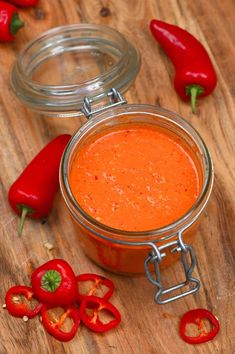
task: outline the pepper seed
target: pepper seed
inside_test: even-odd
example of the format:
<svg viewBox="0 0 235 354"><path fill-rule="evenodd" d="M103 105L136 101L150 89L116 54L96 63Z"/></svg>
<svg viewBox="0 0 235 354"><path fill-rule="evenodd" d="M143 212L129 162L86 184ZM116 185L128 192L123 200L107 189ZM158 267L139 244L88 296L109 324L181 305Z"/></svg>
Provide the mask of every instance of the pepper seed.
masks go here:
<svg viewBox="0 0 235 354"><path fill-rule="evenodd" d="M45 242L44 245L45 248L49 250L49 251L53 249L54 247L51 243L47 242Z"/></svg>
<svg viewBox="0 0 235 354"><path fill-rule="evenodd" d="M20 301L20 300L17 296L13 296L12 299L13 302L15 303L19 303Z"/></svg>

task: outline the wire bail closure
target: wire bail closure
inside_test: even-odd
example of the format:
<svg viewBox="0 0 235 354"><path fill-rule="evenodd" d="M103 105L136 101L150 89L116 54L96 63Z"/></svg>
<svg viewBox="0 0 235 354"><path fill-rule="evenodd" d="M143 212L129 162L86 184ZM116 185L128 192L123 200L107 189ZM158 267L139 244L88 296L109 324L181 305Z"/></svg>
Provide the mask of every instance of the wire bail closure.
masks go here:
<svg viewBox="0 0 235 354"><path fill-rule="evenodd" d="M108 99L109 97L110 104L97 108L92 111L91 105L94 101L93 99L86 96L83 101L83 106L81 110L84 115L88 118L89 118L93 115L107 110L108 109L121 105L126 104L127 102L123 96L121 95L119 91L118 91L114 88L112 88L107 94Z"/></svg>
<svg viewBox="0 0 235 354"><path fill-rule="evenodd" d="M155 302L159 304L165 304L197 292L200 287L200 281L192 276L192 274L196 264L196 258L193 249L190 245L184 243L182 239L182 233L181 230L178 234L178 239L158 247L152 242L151 245L152 249L145 261L144 266L146 275L149 281L158 288L158 290L154 298ZM161 251L170 248L170 253L181 252L181 262L182 262L186 280L180 283L164 289L164 287L161 281L161 277L159 264L166 255L167 254ZM162 299L162 296L191 285L191 288L182 292L179 294L170 296ZM150 263L154 265L154 278L151 273L149 267ZM188 263L187 254L189 255L189 261Z"/></svg>

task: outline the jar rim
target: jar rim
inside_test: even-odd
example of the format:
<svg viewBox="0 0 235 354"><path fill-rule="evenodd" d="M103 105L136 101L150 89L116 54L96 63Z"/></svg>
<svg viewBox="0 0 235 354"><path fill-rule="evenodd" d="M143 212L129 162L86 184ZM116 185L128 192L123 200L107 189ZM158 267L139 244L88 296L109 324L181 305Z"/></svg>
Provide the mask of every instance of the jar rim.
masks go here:
<svg viewBox="0 0 235 354"><path fill-rule="evenodd" d="M175 221L163 227L144 231L132 231L120 230L101 223L95 219L83 210L74 198L68 182L68 172L67 174L69 160L72 151L77 142L78 138L82 135L85 135L89 128L107 119L101 114L95 116L78 130L72 138L66 148L62 158L60 170L60 182L61 190L64 200L73 216L78 220L74 211L78 211L84 218L86 220L99 229L112 234L112 237L105 236L101 233L90 230L98 236L109 240L113 242L130 244L129 242L121 241L127 239L134 240L141 237L146 238L156 238L155 242L157 242L168 239L175 235L176 233L181 232L192 225L200 215L207 203L212 190L214 174L211 157L207 147L200 135L191 124L177 114L167 109L150 105L138 104L126 104L126 105L113 109L113 114L124 110L120 115L123 115L131 113L141 113L142 115L144 110L146 114L154 115L155 114L146 112L152 109L158 117L169 120L174 124L182 129L189 134L201 149L206 164L201 192L194 204L187 212ZM172 229L177 230L170 234L169 233ZM141 244L143 242L136 242ZM117 238L113 237L114 234ZM161 236L167 234L167 236ZM88 227L83 224L86 228Z"/></svg>
<svg viewBox="0 0 235 354"><path fill-rule="evenodd" d="M126 37L115 29L105 25L83 23L56 27L44 32L35 39L31 41L20 51L14 64L11 74L11 83L13 90L20 100L32 109L38 112L60 117L80 116L84 97L92 95L95 101L99 101L103 99L109 90L113 87L117 88L121 93L125 92L130 86L138 73L140 66L140 57L139 53L132 43L130 43ZM51 61L57 57L62 56L61 62L62 68L58 63L58 72L63 71L63 66L67 55L74 55L74 60L70 60L69 64L68 73L63 73L59 83L55 84L46 83L34 78L35 73L40 76L40 67L49 68L49 74L53 68ZM90 56L88 61L82 60L85 54ZM95 73L93 73L94 64L99 62L97 66ZM81 79L83 71L85 79ZM44 69L43 75L46 76Z"/></svg>

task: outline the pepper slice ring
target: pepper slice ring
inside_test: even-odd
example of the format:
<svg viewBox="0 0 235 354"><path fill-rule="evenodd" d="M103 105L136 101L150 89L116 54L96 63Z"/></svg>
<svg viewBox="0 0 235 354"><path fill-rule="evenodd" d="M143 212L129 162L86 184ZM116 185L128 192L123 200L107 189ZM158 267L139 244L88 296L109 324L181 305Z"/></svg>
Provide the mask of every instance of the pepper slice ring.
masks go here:
<svg viewBox="0 0 235 354"><path fill-rule="evenodd" d="M212 340L218 333L220 328L218 319L208 310L201 308L197 308L199 309L195 309L191 310L184 314L181 320L180 325L180 334L182 339L188 343L193 344L198 344L206 342ZM194 337L186 335L186 325L191 323L197 325L198 329L201 333L199 335ZM204 328L203 319L205 319L209 320L212 326L212 327L211 331L207 332Z"/></svg>
<svg viewBox="0 0 235 354"><path fill-rule="evenodd" d="M55 338L61 341L66 342L72 340L75 335L77 331L80 324L80 319L78 309L74 306L70 306L64 309L65 312L63 314L59 319L58 321L56 320L55 322L49 319L47 311L53 309L50 307L45 306L47 305L43 305L41 312L42 318L42 322L44 326L48 332L50 334ZM61 328L64 323L66 319L67 318L68 318L72 319L73 323L73 324L69 332L62 331Z"/></svg>
<svg viewBox="0 0 235 354"><path fill-rule="evenodd" d="M77 276L76 277L79 287L79 283L92 281L93 283L87 294L83 294L78 291L78 301L82 300L88 296L93 296L97 290L103 286L107 287L108 290L106 291L102 297L102 298L107 299L109 299L112 295L114 290L114 286L113 282L109 279L99 275L90 273L85 273Z"/></svg>
<svg viewBox="0 0 235 354"><path fill-rule="evenodd" d="M21 286L14 286L9 289L6 294L5 300L6 304L6 308L11 315L15 317L19 317L21 318L25 316L26 316L31 319L35 317L40 311L43 305L43 304L39 302L35 307L36 308L31 309L28 304L21 301L19 301L18 296L23 296L29 301L33 301L31 300L35 297L34 294L33 289L29 287L20 285ZM15 297L17 301L14 301L14 297Z"/></svg>
<svg viewBox="0 0 235 354"><path fill-rule="evenodd" d="M107 331L115 327L119 324L121 320L121 316L119 312L116 307L106 300L95 296L89 296L84 299L81 304L79 310L79 314L82 321L86 326L95 332L99 332L99 333ZM115 318L105 323L101 320L99 315L102 310L106 311ZM93 314L89 314L85 311L89 309L93 311Z"/></svg>

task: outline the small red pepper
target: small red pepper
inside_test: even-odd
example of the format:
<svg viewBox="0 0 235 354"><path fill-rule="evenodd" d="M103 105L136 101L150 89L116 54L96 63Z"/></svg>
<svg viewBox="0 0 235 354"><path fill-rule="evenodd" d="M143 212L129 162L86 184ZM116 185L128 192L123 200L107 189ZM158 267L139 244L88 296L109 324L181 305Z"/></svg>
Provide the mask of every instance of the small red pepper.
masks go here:
<svg viewBox="0 0 235 354"><path fill-rule="evenodd" d="M86 274L81 274L76 277L78 285L78 300L80 301L89 296L93 295L98 296L96 293L98 292L96 291L103 289L103 285L107 289L103 296L101 297L104 299L109 299L113 293L114 289L114 285L112 281L102 276L96 274L84 273ZM81 283L90 283L88 282L92 282L92 286L91 287L87 292L88 293L82 293L81 287Z"/></svg>
<svg viewBox="0 0 235 354"><path fill-rule="evenodd" d="M59 168L61 157L66 146L71 137L70 135L65 134L57 137L47 144L30 163L13 184L10 189L8 195L8 199L11 206L16 213L21 215L21 219L18 230L18 234L22 235L23 226L26 216L33 218L44 218L49 214L53 206L54 198L59 188Z"/></svg>
<svg viewBox="0 0 235 354"><path fill-rule="evenodd" d="M4 1L0 1L0 42L9 42L14 41L16 33L24 24L19 17L18 12L17 14L17 9L15 6Z"/></svg>
<svg viewBox="0 0 235 354"><path fill-rule="evenodd" d="M191 344L198 344L206 342L212 340L218 333L220 328L218 320L211 312L205 309L198 308L200 309L194 309L184 314L181 320L180 327L180 334L183 340ZM198 329L200 333L199 335L194 337L188 336L186 334L186 325L191 323L197 325ZM209 320L212 326L212 330L208 332L206 331L203 323L203 319L205 319Z"/></svg>
<svg viewBox="0 0 235 354"><path fill-rule="evenodd" d="M77 298L78 294L76 277L72 269L69 264L65 261L61 259L54 259L47 262L41 266L36 269L32 274L31 278L32 288L37 299L43 303L54 307L59 306L67 306L75 302Z"/></svg>
<svg viewBox="0 0 235 354"><path fill-rule="evenodd" d="M40 311L43 305L39 302L33 309L28 305L30 304L20 301L20 297L22 296L26 298L29 302L32 301L35 296L34 292L33 292L32 288L25 286L14 286L9 289L6 294L5 300L6 304L6 308L11 315L13 316L23 318L21 317L26 316L31 319L32 318L36 316Z"/></svg>
<svg viewBox="0 0 235 354"><path fill-rule="evenodd" d="M27 7L34 6L38 4L39 0L6 0L16 5L23 7Z"/></svg>
<svg viewBox="0 0 235 354"><path fill-rule="evenodd" d="M163 48L171 60L175 68L174 87L179 96L184 100L191 100L192 110L195 114L196 99L209 95L216 87L217 79L216 74L211 61L206 50L198 40L187 31L177 26L169 24L155 19L150 22L150 29L153 35Z"/></svg>
<svg viewBox="0 0 235 354"><path fill-rule="evenodd" d="M51 319L47 312L48 309L46 305L43 305L41 312L42 318L42 322L48 332L49 333L57 339L64 342L70 341L75 335L77 331L80 324L80 319L79 315L78 310L77 308L73 306L69 306L69 307L65 309L65 311L59 320L55 319ZM71 327L70 331L65 331L61 330L61 328L65 322L66 318L68 318L72 319L73 323L72 327Z"/></svg>
<svg viewBox="0 0 235 354"><path fill-rule="evenodd" d="M105 299L94 296L91 296L84 298L80 305L79 312L80 317L83 323L89 328L95 332L104 332L109 330L115 327L119 324L121 320L121 316L119 312L114 305L110 303ZM109 313L113 318L108 322L103 323L99 316L100 312L104 310ZM91 310L92 314L87 312Z"/></svg>

